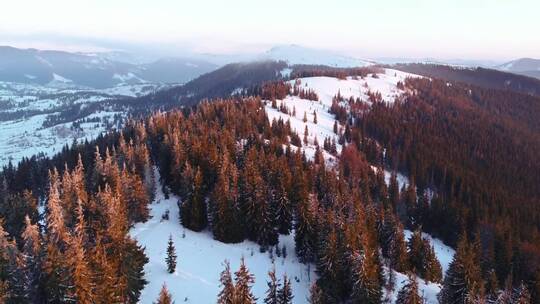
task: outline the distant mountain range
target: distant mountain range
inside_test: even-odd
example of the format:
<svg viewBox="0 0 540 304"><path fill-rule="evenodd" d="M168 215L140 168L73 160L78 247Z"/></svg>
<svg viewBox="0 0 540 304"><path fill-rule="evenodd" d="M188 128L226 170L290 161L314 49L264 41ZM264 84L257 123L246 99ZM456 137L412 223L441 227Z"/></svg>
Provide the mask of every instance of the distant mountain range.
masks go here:
<svg viewBox="0 0 540 304"><path fill-rule="evenodd" d="M499 70L517 74L519 74L540 79L540 59L525 58L521 58L513 61L511 61L496 67Z"/></svg>
<svg viewBox="0 0 540 304"><path fill-rule="evenodd" d="M21 49L4 46L0 48L0 81L68 87L85 87L97 89L109 88L120 85L148 83L184 83L206 73L216 69L217 65L201 60L182 58L161 59L150 63L134 63L133 58L125 56L119 53L114 54L104 53L72 53L61 51L47 51L32 49Z"/></svg>
<svg viewBox="0 0 540 304"><path fill-rule="evenodd" d="M443 61L432 59L383 58L374 61L346 56L332 51L310 48L291 44L276 46L261 53L225 55L195 54L178 57L163 58L152 61L128 52L118 51L98 53L72 53L63 51L28 49L22 49L6 46L0 46L0 81L65 88L75 87L79 88L102 89L128 85L152 83L165 84L185 83L229 63L263 61L283 61L291 65L321 65L340 68L351 67L359 67L378 64L413 63L426 63L465 67L484 67L531 77L540 78L540 60L527 58L518 59L501 65L492 61L466 60Z"/></svg>
<svg viewBox="0 0 540 304"><path fill-rule="evenodd" d="M279 60L284 61L292 65L323 65L333 67L338 67L342 68L347 67L361 67L376 64L373 61L355 58L342 55L331 51L308 48L293 44L289 45L277 46L257 56L258 59L272 60L279 61Z"/></svg>

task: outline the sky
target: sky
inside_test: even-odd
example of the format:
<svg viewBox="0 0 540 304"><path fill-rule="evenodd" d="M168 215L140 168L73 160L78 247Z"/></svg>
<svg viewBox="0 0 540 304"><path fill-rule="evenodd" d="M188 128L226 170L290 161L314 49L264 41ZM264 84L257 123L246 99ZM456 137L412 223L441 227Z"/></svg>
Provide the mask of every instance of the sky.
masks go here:
<svg viewBox="0 0 540 304"><path fill-rule="evenodd" d="M281 0L96 0L9 0L4 2L0 11L0 44L27 47L84 51L123 50L137 50L172 55L182 53L206 53L227 54L259 52L280 44L298 44L303 46L338 51L347 55L365 58L379 58L383 57L499 60L526 57L540 58L540 40L536 32L540 29L540 0L530 0L334 0L330 1L308 0L285 1Z"/></svg>

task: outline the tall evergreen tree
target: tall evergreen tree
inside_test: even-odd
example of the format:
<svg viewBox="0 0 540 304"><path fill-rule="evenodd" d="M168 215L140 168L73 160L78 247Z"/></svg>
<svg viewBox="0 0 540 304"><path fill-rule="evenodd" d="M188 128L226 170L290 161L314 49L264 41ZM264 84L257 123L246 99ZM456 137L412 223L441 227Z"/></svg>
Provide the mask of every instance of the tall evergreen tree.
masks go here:
<svg viewBox="0 0 540 304"><path fill-rule="evenodd" d="M96 302L93 292L93 288L92 279L93 275L89 265L85 247L86 247L86 228L84 218L82 203L80 200L77 209L77 222L73 236L69 239L68 259L73 277L74 289L77 304L78 303L88 304Z"/></svg>
<svg viewBox="0 0 540 304"><path fill-rule="evenodd" d="M326 303L324 301L322 292L318 285L315 283L314 282L311 286L310 291L310 295L308 301L311 304L322 304Z"/></svg>
<svg viewBox="0 0 540 304"><path fill-rule="evenodd" d="M292 304L292 300L294 297L292 293L291 283L289 279L285 274L283 277L283 286L279 289L278 294L278 304Z"/></svg>
<svg viewBox="0 0 540 304"><path fill-rule="evenodd" d="M264 300L264 304L277 304L279 303L278 292L281 284L280 284L279 280L277 280L275 271L275 267L268 273L269 277L269 281L267 282L268 288L266 292L266 296Z"/></svg>
<svg viewBox="0 0 540 304"><path fill-rule="evenodd" d="M22 255L24 267L23 269L24 273L24 292L26 295L29 302L34 303L38 302L39 296L39 284L42 264L41 245L41 238L38 225L32 223L29 217L25 216L25 229L22 234L23 242Z"/></svg>
<svg viewBox="0 0 540 304"><path fill-rule="evenodd" d="M177 258L176 251L172 238L171 234L169 237L167 249L167 258L166 256L167 271L170 273L174 273L176 268L176 263Z"/></svg>
<svg viewBox="0 0 540 304"><path fill-rule="evenodd" d="M225 269L221 272L220 277L220 285L222 289L218 295L217 304L236 304L235 300L236 298L236 289L232 277L230 269L230 265L227 259L224 263Z"/></svg>
<svg viewBox="0 0 540 304"><path fill-rule="evenodd" d="M255 278L249 271L242 257L239 270L235 274L235 299L234 304L255 304L257 299L252 293L251 288L255 282Z"/></svg>
<svg viewBox="0 0 540 304"><path fill-rule="evenodd" d="M424 302L419 294L418 285L416 281L416 276L409 274L407 283L399 290L397 298L396 304L423 304Z"/></svg>
<svg viewBox="0 0 540 304"><path fill-rule="evenodd" d="M3 292L0 298L4 298L6 303L26 303L28 300L25 291L24 273L20 267L20 263L19 261L20 255L15 241L9 239L8 233L4 230L2 221L0 221L0 292Z"/></svg>
<svg viewBox="0 0 540 304"><path fill-rule="evenodd" d="M170 293L165 283L164 283L161 288L157 301L156 300L155 304L171 304L173 303L171 294Z"/></svg>
<svg viewBox="0 0 540 304"><path fill-rule="evenodd" d="M368 247L362 252L353 252L351 255L351 280L353 285L352 296L352 301L356 303L377 304L381 303L382 292L380 284L379 271L376 261L375 252Z"/></svg>
<svg viewBox="0 0 540 304"><path fill-rule="evenodd" d="M382 253L384 257L390 260L390 267L399 272L403 272L407 270L409 264L407 252L407 245L404 238L403 228L401 224L394 214L393 214L391 210L384 212L383 219L382 218L383 223L380 226L379 231L380 236Z"/></svg>
<svg viewBox="0 0 540 304"><path fill-rule="evenodd" d="M477 254L468 242L467 237L463 236L458 244L457 249L452 261L449 266L443 282L443 287L438 297L441 304L454 303L464 303L468 300L477 298L483 288L483 284L480 271L479 262L477 258Z"/></svg>

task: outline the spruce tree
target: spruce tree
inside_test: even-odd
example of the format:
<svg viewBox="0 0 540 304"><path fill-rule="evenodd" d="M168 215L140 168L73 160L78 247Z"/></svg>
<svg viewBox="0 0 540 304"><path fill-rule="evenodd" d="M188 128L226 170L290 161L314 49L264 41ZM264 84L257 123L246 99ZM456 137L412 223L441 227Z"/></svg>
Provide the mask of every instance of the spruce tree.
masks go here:
<svg viewBox="0 0 540 304"><path fill-rule="evenodd" d="M278 279L277 281L275 270L275 266L268 274L270 279L267 283L268 288L266 292L266 296L264 300L264 304L278 304L278 292L281 284L280 283Z"/></svg>
<svg viewBox="0 0 540 304"><path fill-rule="evenodd" d="M236 304L235 300L236 298L236 289L232 277L230 269L230 265L227 259L224 263L225 269L221 272L220 277L220 282L221 290L218 295L217 304Z"/></svg>
<svg viewBox="0 0 540 304"><path fill-rule="evenodd" d="M0 298L5 298L5 303L26 303L28 300L25 293L25 289L24 274L22 270L19 266L19 261L20 253L14 240L10 240L8 233L4 230L2 221L0 221L0 293L3 292L3 295L0 294Z"/></svg>
<svg viewBox="0 0 540 304"><path fill-rule="evenodd" d="M356 303L377 304L381 303L382 293L380 284L379 269L376 260L375 252L367 246L364 246L365 248L363 252L353 252L351 255L351 269L352 293L352 301Z"/></svg>
<svg viewBox="0 0 540 304"><path fill-rule="evenodd" d="M244 258L242 258L239 270L235 274L235 299L234 304L255 304L257 299L252 293L251 289L253 284L255 283L255 279L253 275L249 271L246 265L245 266Z"/></svg>
<svg viewBox="0 0 540 304"><path fill-rule="evenodd" d="M160 291L159 296L155 304L171 304L173 303L171 294L169 292L165 283L164 283Z"/></svg>
<svg viewBox="0 0 540 304"><path fill-rule="evenodd" d="M77 303L89 304L95 302L94 292L93 294L92 273L88 261L88 257L86 253L86 226L85 224L83 210L81 201L80 200L77 209L77 222L73 236L69 239L69 246L67 254L68 261L70 265L72 275L73 275L74 290Z"/></svg>
<svg viewBox="0 0 540 304"><path fill-rule="evenodd" d="M403 272L409 269L408 264L407 246L404 237L403 227L391 210L384 212L379 234L380 234L382 254L386 258L390 260L390 267L399 272Z"/></svg>
<svg viewBox="0 0 540 304"><path fill-rule="evenodd" d="M522 282L521 283L518 288L516 288L513 294L512 301L513 304L527 304L531 303L531 296L526 285Z"/></svg>
<svg viewBox="0 0 540 304"><path fill-rule="evenodd" d="M419 294L418 284L417 283L416 278L413 274L409 274L407 282L401 289L398 293L396 304L422 304L423 300Z"/></svg>
<svg viewBox="0 0 540 304"><path fill-rule="evenodd" d="M167 255L166 259L167 267L167 271L170 273L174 273L176 268L176 263L177 257L175 247L172 239L172 235L169 236L169 237L167 249Z"/></svg>
<svg viewBox="0 0 540 304"><path fill-rule="evenodd" d="M389 199L393 210L397 211L397 208L399 204L400 196L400 192L399 185L397 180L397 176L395 172L392 172L389 183Z"/></svg>
<svg viewBox="0 0 540 304"><path fill-rule="evenodd" d="M22 256L24 263L24 281L25 283L24 292L27 296L28 301L35 304L38 300L39 294L39 282L42 264L41 255L41 244L39 228L37 224L32 224L30 219L27 215L25 218L25 229L22 234L23 241Z"/></svg>
<svg viewBox="0 0 540 304"><path fill-rule="evenodd" d="M468 300L475 299L483 288L483 284L480 271L479 262L476 255L478 254L468 243L467 237L463 236L458 243L457 249L452 261L450 264L445 276L442 289L438 296L439 300L441 304L464 303Z"/></svg>
<svg viewBox="0 0 540 304"><path fill-rule="evenodd" d="M294 297L292 293L291 283L289 279L285 274L283 277L283 284L281 288L279 289L278 294L278 304L292 304L292 300Z"/></svg>
<svg viewBox="0 0 540 304"><path fill-rule="evenodd" d="M310 295L308 301L311 304L322 304L326 303L324 301L322 292L318 285L315 283L314 282L311 286L310 291Z"/></svg>

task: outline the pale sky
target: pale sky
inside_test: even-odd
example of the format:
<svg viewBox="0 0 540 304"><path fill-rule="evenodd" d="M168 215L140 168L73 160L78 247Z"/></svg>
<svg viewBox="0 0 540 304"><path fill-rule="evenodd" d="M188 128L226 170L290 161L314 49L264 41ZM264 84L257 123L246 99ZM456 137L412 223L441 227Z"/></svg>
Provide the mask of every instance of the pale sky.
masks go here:
<svg viewBox="0 0 540 304"><path fill-rule="evenodd" d="M369 58L386 57L422 57L502 60L523 57L540 57L540 0L346 0L340 1L276 0L268 1L246 0L49 0L7 0L2 3L0 11L0 43L23 47L56 48L71 50L93 50L141 47L172 53L177 52L243 53L262 51L274 45L293 43L309 47L329 49L353 56Z"/></svg>

